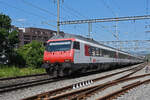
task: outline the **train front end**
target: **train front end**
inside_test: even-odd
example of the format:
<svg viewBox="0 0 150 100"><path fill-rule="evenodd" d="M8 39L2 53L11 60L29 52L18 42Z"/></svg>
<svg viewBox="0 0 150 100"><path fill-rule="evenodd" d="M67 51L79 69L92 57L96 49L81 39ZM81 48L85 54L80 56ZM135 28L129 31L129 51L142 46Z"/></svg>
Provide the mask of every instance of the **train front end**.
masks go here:
<svg viewBox="0 0 150 100"><path fill-rule="evenodd" d="M46 48L44 52L43 65L41 66L45 68L47 73L52 76L55 77L62 76L66 75L71 74L71 65L73 62L74 54L74 50L72 48L73 43L74 39L70 38L72 39L59 39L49 40L47 43Z"/></svg>

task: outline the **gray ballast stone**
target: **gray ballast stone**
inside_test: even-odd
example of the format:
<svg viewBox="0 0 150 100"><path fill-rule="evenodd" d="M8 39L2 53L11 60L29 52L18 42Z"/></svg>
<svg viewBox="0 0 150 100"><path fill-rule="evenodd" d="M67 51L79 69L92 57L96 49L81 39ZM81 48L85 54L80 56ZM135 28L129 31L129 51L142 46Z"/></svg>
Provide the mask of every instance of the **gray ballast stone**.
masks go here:
<svg viewBox="0 0 150 100"><path fill-rule="evenodd" d="M138 87L133 89L129 91L127 91L129 92L125 94L120 97L119 97L116 99L113 100L150 100L150 84L143 84L145 85L138 86Z"/></svg>
<svg viewBox="0 0 150 100"><path fill-rule="evenodd" d="M128 66L128 68L126 67L127 68L118 69L111 71L103 72L96 74L86 76L82 77L76 78L65 80L60 81L46 84L36 86L23 89L19 90L6 93L0 94L0 100L19 100L23 98L24 98L38 94L52 90L60 88L66 86L81 82L88 80L94 79L99 77L104 76L109 74L118 72L129 68ZM137 65L133 65L135 66L131 66L134 67L139 66Z"/></svg>

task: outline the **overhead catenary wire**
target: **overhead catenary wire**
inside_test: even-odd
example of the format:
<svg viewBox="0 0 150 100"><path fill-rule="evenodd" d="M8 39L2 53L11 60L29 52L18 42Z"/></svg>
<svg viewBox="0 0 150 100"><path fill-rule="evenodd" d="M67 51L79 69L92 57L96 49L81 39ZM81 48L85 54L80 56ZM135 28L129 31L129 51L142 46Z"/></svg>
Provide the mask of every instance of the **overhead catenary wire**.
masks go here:
<svg viewBox="0 0 150 100"><path fill-rule="evenodd" d="M71 18L70 14L71 15L74 15L72 17L80 18L80 17L68 9L67 9L62 5L61 4L61 9L65 12L69 14L70 15L66 17Z"/></svg>
<svg viewBox="0 0 150 100"><path fill-rule="evenodd" d="M38 9L51 15L56 17L57 15L56 14L49 11L38 6L24 0L21 0L22 2L30 6Z"/></svg>
<svg viewBox="0 0 150 100"><path fill-rule="evenodd" d="M148 15L149 5L149 0L146 0L146 15Z"/></svg>
<svg viewBox="0 0 150 100"><path fill-rule="evenodd" d="M75 19L75 17L79 19L81 18L82 14L78 14L80 13L78 12L72 8L65 4L62 4L61 7L62 12L64 12L70 15L67 17L70 19ZM83 29L85 32L85 28L78 27L78 28L74 26L72 27L76 30L78 30L78 32L76 33L83 32L84 34ZM84 15L84 17L85 17L85 16ZM67 29L68 29L68 28L67 27ZM80 29L79 30L79 28L80 28ZM80 34L81 36L81 33Z"/></svg>
<svg viewBox="0 0 150 100"><path fill-rule="evenodd" d="M102 2L107 9L110 10L111 13L116 17L118 16L116 14L109 5L103 0L99 0L101 1L102 1Z"/></svg>
<svg viewBox="0 0 150 100"><path fill-rule="evenodd" d="M32 7L40 10L50 15L51 16L57 17L58 16L54 13L49 11L50 10L45 9L33 4L33 3L25 1L26 0L21 0L22 2ZM61 17L59 18L66 19L65 17Z"/></svg>
<svg viewBox="0 0 150 100"><path fill-rule="evenodd" d="M88 18L80 13L80 12L77 11L72 8L69 6L68 5L65 5L64 9L67 8L71 12L72 11L75 14L76 13L78 16L75 16L79 18L82 17L82 18ZM99 27L98 26L100 26L101 28L106 29L105 31L109 32L109 33L112 33L113 36L116 37L116 35L115 34L113 34L113 32L111 30L108 30L105 26L102 25L97 25L95 26L96 28L99 29ZM79 17L79 16L81 16ZM68 13L69 13L69 12ZM71 14L71 13L70 14ZM104 30L103 31L104 31Z"/></svg>
<svg viewBox="0 0 150 100"><path fill-rule="evenodd" d="M149 7L148 8L149 3L148 5L149 1L147 0L146 1L146 10L145 8L146 12L146 15L148 15L148 11ZM147 20L145 23L146 24L148 24ZM144 27L147 28L147 25Z"/></svg>
<svg viewBox="0 0 150 100"><path fill-rule="evenodd" d="M19 8L10 4L7 3L3 1L0 1L0 4L3 4L9 7L13 8L17 10L28 14L34 16L39 17L43 19L47 19L48 18L43 16L30 12L25 10L21 8ZM48 24L53 27L54 26L56 25L54 25Z"/></svg>
<svg viewBox="0 0 150 100"><path fill-rule="evenodd" d="M19 20L17 19L12 19L13 21L18 23L19 22L19 25L21 25L21 27L28 26L35 27L36 26L40 26L44 24L54 27L57 27L55 26L54 26L48 23L43 22L43 21L39 24L32 23L23 21L18 21Z"/></svg>
<svg viewBox="0 0 150 100"><path fill-rule="evenodd" d="M78 15L76 11L75 13L75 10L73 8L66 6L68 5L63 6L65 5L61 5L61 11L62 9L64 13L65 12L70 16L65 16L68 17L70 19L75 19L75 17L79 19L82 18L80 16L82 15L78 13ZM80 27L76 28L78 27L74 26L73 25L73 29L77 31L77 33L79 33L81 36L81 33L78 32L80 32L86 31L85 30L85 29ZM68 29L68 28L67 27L67 29ZM79 28L80 28L80 29L79 30Z"/></svg>
<svg viewBox="0 0 150 100"><path fill-rule="evenodd" d="M33 3L23 0L21 0L22 2L34 8L39 9L39 10L44 12L50 15L51 16L57 17L58 19L58 16L54 13L50 12L49 10L45 9L33 4ZM69 18L64 17L60 17L59 15L59 20L60 18L64 20ZM50 25L49 24L49 23L45 21L46 22L42 22L42 23ZM53 1L56 2L55 0ZM57 25L58 26L58 22ZM57 28L58 28L59 27L57 27ZM57 30L58 32L58 29Z"/></svg>
<svg viewBox="0 0 150 100"><path fill-rule="evenodd" d="M65 5L63 5L63 9L65 9L66 8L68 11L70 11L70 12L66 12L71 14L70 12L73 12L75 16L79 18L82 17L82 18L89 18L85 16L82 14L80 12L65 4ZM107 32L111 32L114 37L116 36L113 34L114 33L106 28L105 28L105 26L102 25L96 25L95 28L99 30L99 26L100 26L100 28L106 29L105 31L107 31ZM77 14L76 16L75 14ZM79 17L79 16L81 16ZM103 31L104 31L104 30Z"/></svg>
<svg viewBox="0 0 150 100"><path fill-rule="evenodd" d="M73 12L74 15L77 17L79 17L79 18L82 17L82 18L88 18L80 13L80 12L77 11L71 7L65 4L65 5L63 5L64 10L66 8L68 11ZM77 15L75 15L76 13ZM80 17L79 17L80 16Z"/></svg>
<svg viewBox="0 0 150 100"><path fill-rule="evenodd" d="M115 5L115 7L119 10L120 10L120 6L118 4L115 0L111 0L113 5Z"/></svg>
<svg viewBox="0 0 150 100"><path fill-rule="evenodd" d="M49 14L55 17L57 16L57 15L45 9L31 3L24 0L20 0L23 2L27 4L28 5L40 10ZM86 18L88 18L84 16L80 13L67 5L64 6L69 10L67 11L71 11L75 13L67 12L63 6L61 6L63 9L64 10L68 13L70 13L79 18L77 15L74 14L76 13L82 17ZM44 22L44 24L47 24L52 26L55 27L57 26L52 25L47 22ZM61 17L63 19L67 19L62 17ZM98 28L97 26L96 28ZM101 28L103 28L102 26ZM43 22L42 21L42 23L43 23Z"/></svg>

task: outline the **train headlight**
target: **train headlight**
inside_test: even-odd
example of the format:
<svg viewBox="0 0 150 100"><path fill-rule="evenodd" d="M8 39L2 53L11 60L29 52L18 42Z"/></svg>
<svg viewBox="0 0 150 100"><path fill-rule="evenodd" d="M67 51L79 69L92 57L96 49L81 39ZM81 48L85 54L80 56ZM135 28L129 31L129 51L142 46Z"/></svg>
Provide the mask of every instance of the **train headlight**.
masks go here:
<svg viewBox="0 0 150 100"><path fill-rule="evenodd" d="M47 60L47 61L44 62L48 64L51 62Z"/></svg>
<svg viewBox="0 0 150 100"><path fill-rule="evenodd" d="M65 62L71 62L71 60L70 59L66 59Z"/></svg>

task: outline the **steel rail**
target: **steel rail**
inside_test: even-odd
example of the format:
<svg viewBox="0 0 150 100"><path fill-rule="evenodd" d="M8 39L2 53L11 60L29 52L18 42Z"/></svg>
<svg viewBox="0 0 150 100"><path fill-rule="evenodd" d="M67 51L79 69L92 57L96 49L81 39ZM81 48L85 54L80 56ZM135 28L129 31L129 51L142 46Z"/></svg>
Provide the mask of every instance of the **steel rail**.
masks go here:
<svg viewBox="0 0 150 100"><path fill-rule="evenodd" d="M126 93L131 89L135 88L143 84L146 84L150 82L150 79L147 79L147 80L140 82L142 81L138 81L131 84L127 85L123 87L122 88L122 89L116 91L107 95L97 99L98 100L111 100L116 98Z"/></svg>
<svg viewBox="0 0 150 100"><path fill-rule="evenodd" d="M22 99L23 100L32 100L36 99L45 98L51 97L61 93L65 91L68 91L72 89L73 85L69 85L69 86L64 87L54 90L46 92L41 94L37 94L37 95ZM145 67L145 64L140 64L140 65L134 68L132 68L122 71L114 73L108 75L93 79L93 83L94 82L107 78L118 74L132 70L134 70L136 71L132 72L129 74L131 75L138 71L144 67ZM142 66L143 67L139 68L137 67ZM139 69L136 70L135 69L137 68ZM128 77L129 75L125 76ZM123 76L122 78L124 78Z"/></svg>
<svg viewBox="0 0 150 100"><path fill-rule="evenodd" d="M40 85L49 83L58 81L64 78L58 79L60 78L56 79L54 79L48 78L50 79L45 79L33 81L21 83L7 86L1 87L0 88L0 93L8 92L13 91L19 89L30 87Z"/></svg>
<svg viewBox="0 0 150 100"><path fill-rule="evenodd" d="M103 84L98 85L89 87L84 89L78 90L71 92L62 94L47 98L47 100L54 100L58 99L67 98L65 97L69 98L69 100L73 99L71 100L76 100L81 98L85 98L83 97L89 95L89 94L94 92L95 91L99 89L103 90L107 88L117 84L117 83L122 82L128 80L134 79L137 78L143 77L146 75L142 76L141 76L129 78L126 79L126 78L127 77L129 77L129 75L135 74L133 73L138 71L133 71L135 72L132 72L127 75L125 75L126 76L125 78L124 76L122 78L119 78L115 80L107 82ZM138 70L139 72L139 69Z"/></svg>
<svg viewBox="0 0 150 100"><path fill-rule="evenodd" d="M38 76L43 76L48 74L46 73L42 73L44 74L36 74L30 75L20 76L12 77L4 78L0 78L0 81L8 80L15 79L25 78Z"/></svg>
<svg viewBox="0 0 150 100"><path fill-rule="evenodd" d="M82 89L73 91L71 92L66 93L50 97L44 99L49 100L54 100L65 99L74 100L78 100L83 99L92 95L94 95L92 94L98 91L101 91L105 89L118 84L122 82L124 82L135 79L140 78L147 76L150 76L150 74L145 74L147 75L142 75L129 78L127 78L115 81L115 80L111 82L111 81L108 82L103 84L97 85Z"/></svg>
<svg viewBox="0 0 150 100"><path fill-rule="evenodd" d="M91 89L87 89L87 91L78 95L71 98L72 99L79 99L79 100L87 97L88 95L88 97L94 94L94 93L102 91L108 88L118 84L121 83L132 80L140 78L147 76L150 76L150 74L143 74L145 75L133 76L135 77L126 78L118 80L110 81L101 85L99 85Z"/></svg>

